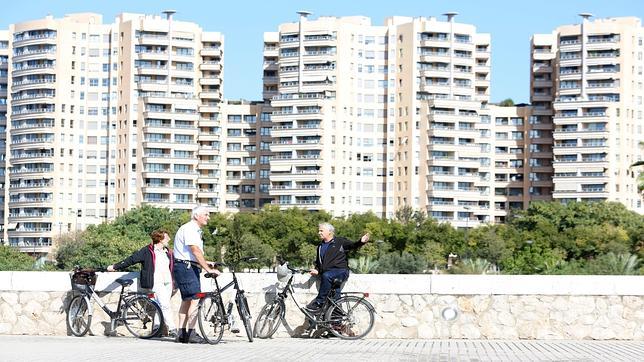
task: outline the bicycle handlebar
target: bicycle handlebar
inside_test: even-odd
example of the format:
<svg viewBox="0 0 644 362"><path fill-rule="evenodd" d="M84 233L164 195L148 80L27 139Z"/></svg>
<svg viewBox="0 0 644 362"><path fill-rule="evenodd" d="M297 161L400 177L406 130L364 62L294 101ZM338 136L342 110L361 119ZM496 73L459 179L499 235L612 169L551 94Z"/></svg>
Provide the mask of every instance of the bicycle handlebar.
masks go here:
<svg viewBox="0 0 644 362"><path fill-rule="evenodd" d="M214 267L231 267L234 265L224 263L222 262L214 262L210 264ZM239 262L249 262L258 260L258 258L253 256L247 256L249 257L244 257L239 260Z"/></svg>
<svg viewBox="0 0 644 362"><path fill-rule="evenodd" d="M75 272L83 272L87 273L96 272L107 272L107 268L105 267L100 266L96 267L82 267L78 265L75 265L72 271Z"/></svg>
<svg viewBox="0 0 644 362"><path fill-rule="evenodd" d="M309 273L309 270L303 269L299 269L290 267L288 264L286 264L287 268L294 274L300 273L298 274L304 274ZM285 262L281 264L283 265L287 262Z"/></svg>

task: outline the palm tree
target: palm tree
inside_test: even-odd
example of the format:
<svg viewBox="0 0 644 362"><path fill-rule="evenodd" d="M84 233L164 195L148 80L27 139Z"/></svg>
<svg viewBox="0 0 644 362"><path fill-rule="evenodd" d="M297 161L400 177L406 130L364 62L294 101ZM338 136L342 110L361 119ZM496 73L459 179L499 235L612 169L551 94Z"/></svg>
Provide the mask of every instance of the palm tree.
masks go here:
<svg viewBox="0 0 644 362"><path fill-rule="evenodd" d="M638 273L638 266L640 261L637 255L633 255L629 253L621 254L614 254L613 252L609 252L606 256L606 262L609 269L610 274L619 275L634 275Z"/></svg>
<svg viewBox="0 0 644 362"><path fill-rule="evenodd" d="M357 273L362 274L372 273L376 270L379 265L379 262L375 260L370 256L361 256L355 260L355 258L349 259L348 263L351 270Z"/></svg>
<svg viewBox="0 0 644 362"><path fill-rule="evenodd" d="M491 263L485 259L477 258L475 259L465 259L450 270L455 274L499 274L498 269L495 265Z"/></svg>

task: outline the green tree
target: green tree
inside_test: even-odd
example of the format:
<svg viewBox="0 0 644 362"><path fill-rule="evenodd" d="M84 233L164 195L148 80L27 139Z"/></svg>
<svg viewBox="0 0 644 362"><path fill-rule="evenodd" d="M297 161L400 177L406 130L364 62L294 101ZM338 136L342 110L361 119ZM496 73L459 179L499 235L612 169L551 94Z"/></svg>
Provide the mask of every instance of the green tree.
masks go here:
<svg viewBox="0 0 644 362"><path fill-rule="evenodd" d="M13 247L4 245L0 245L0 271L27 271L34 270L34 264L35 260L27 254L21 252Z"/></svg>
<svg viewBox="0 0 644 362"><path fill-rule="evenodd" d="M378 273L397 274L414 274L423 273L427 266L427 261L421 256L412 254L405 252L401 253L395 252L386 254L380 258L378 267L376 269Z"/></svg>
<svg viewBox="0 0 644 362"><path fill-rule="evenodd" d="M514 101L510 98L507 98L503 100L497 104L501 107L511 107L515 105Z"/></svg>

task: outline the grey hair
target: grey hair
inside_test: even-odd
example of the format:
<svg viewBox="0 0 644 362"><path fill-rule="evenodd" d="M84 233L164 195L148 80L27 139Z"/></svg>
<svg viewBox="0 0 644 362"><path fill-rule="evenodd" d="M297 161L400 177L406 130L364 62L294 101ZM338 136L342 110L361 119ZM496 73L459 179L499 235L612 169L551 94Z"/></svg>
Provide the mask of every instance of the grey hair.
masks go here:
<svg viewBox="0 0 644 362"><path fill-rule="evenodd" d="M201 205L203 206L198 206L192 209L191 216L192 219L195 219L197 216L205 214L210 212L210 211L209 207L205 206Z"/></svg>
<svg viewBox="0 0 644 362"><path fill-rule="evenodd" d="M335 235L335 230L334 226L329 223L328 223L324 222L326 223L321 223L319 224L319 228L324 228L330 232L331 234Z"/></svg>

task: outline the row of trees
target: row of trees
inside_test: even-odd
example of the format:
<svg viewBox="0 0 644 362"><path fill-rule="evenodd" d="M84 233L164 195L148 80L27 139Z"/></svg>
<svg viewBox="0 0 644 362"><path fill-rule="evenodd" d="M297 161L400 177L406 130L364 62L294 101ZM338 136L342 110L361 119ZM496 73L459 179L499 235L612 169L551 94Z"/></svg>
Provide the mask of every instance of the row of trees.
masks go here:
<svg viewBox="0 0 644 362"><path fill-rule="evenodd" d="M385 273L425 273L433 271L459 273L548 274L644 274L644 217L628 210L620 203L574 203L536 202L524 211L517 211L508 218L507 224L482 226L468 231L456 229L445 223L438 223L423 213L406 208L399 210L393 220L381 219L370 213L334 218L326 212L313 213L298 209L282 210L268 206L257 213L213 214L203 234L208 259L234 262L247 254L257 256L259 260L243 267L253 268L272 267L278 256L297 266L309 266L313 264L317 242L317 224L330 221L336 228L336 234L357 240L365 232L370 232L372 241L352 255L351 266L356 272ZM118 261L149 242L148 233L161 227L174 234L180 225L189 220L189 214L145 206L131 211L112 222L90 227L83 232L64 235L55 252L56 263L45 265L46 269L69 270L75 265L107 265ZM0 249L0 270L31 270L32 260L9 257L10 248Z"/></svg>

